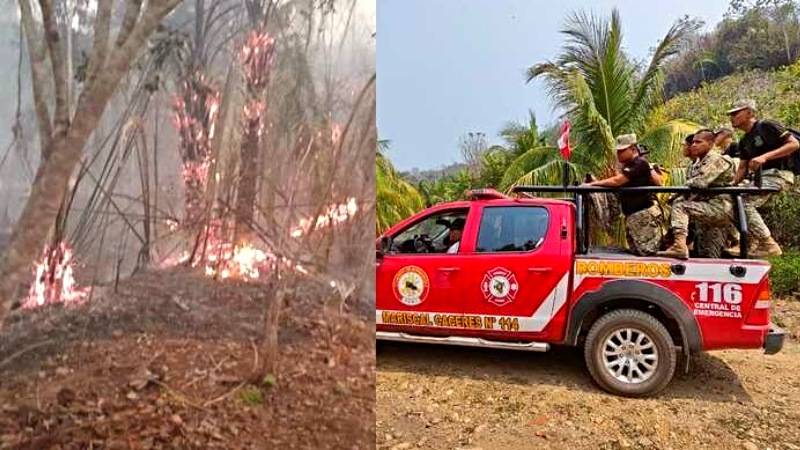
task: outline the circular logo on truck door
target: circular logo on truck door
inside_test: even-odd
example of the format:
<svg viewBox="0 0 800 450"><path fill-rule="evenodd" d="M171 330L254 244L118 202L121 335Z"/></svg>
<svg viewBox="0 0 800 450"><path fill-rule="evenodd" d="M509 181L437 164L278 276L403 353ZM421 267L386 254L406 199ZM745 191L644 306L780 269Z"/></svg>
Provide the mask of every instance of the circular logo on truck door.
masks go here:
<svg viewBox="0 0 800 450"><path fill-rule="evenodd" d="M501 267L497 267L489 271L485 274L481 283L481 289L486 300L498 306L503 306L512 302L517 294L519 287L514 273L507 269Z"/></svg>
<svg viewBox="0 0 800 450"><path fill-rule="evenodd" d="M430 288L429 280L425 271L419 267L415 266L407 266L400 269L396 274L393 281L393 288L395 295L400 302L409 306L416 306L422 303L427 296Z"/></svg>

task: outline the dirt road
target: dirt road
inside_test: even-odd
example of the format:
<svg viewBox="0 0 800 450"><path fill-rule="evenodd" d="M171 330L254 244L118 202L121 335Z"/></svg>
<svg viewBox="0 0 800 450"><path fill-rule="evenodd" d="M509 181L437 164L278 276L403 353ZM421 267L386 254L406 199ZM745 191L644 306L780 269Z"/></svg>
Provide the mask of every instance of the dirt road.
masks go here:
<svg viewBox="0 0 800 450"><path fill-rule="evenodd" d="M384 449L481 449L485 450L541 448L568 449L669 449L708 448L731 449L800 449L800 342L800 302L777 302L775 318L794 335L780 354L769 356L753 351L722 351L702 355L694 359L690 373L678 375L662 395L654 399L632 400L607 395L593 385L585 369L580 351L565 347L541 354L479 349L381 343L378 348L377 401L377 446Z"/></svg>

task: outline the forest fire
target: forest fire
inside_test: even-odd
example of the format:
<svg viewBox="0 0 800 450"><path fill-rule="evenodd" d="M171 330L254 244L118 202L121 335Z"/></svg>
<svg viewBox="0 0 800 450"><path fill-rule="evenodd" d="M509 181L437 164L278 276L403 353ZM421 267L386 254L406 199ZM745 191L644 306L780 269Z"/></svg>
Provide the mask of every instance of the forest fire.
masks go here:
<svg viewBox="0 0 800 450"><path fill-rule="evenodd" d="M35 264L34 269L35 278L29 290L28 296L22 304L22 308L35 308L46 304L59 303L69 304L81 302L86 299L92 287L79 287L74 278L74 263L73 251L65 242L61 243L52 248L48 246L43 253L41 261Z"/></svg>
<svg viewBox="0 0 800 450"><path fill-rule="evenodd" d="M203 262L206 276L215 277L223 280L228 279L248 280L252 281L260 279L275 269L277 264L281 264L288 269L300 274L307 275L309 271L300 264L286 257L279 257L273 253L256 247L250 244L245 244L234 246L227 244L220 244L217 253L209 253Z"/></svg>
<svg viewBox="0 0 800 450"><path fill-rule="evenodd" d="M180 138L180 153L183 165L182 177L186 191L185 201L186 221L191 226L197 225L202 219L204 208L203 200L208 176L208 170L212 162L211 153L211 142L214 137L215 125L220 103L220 93L201 73L195 73L183 82L180 93L175 97L173 107L174 112L173 121Z"/></svg>
<svg viewBox="0 0 800 450"><path fill-rule="evenodd" d="M269 70L273 63L275 52L275 40L268 33L259 31L252 31L247 38L239 53L240 61L243 67L247 85L252 89L258 89L268 84L270 72Z"/></svg>
<svg viewBox="0 0 800 450"><path fill-rule="evenodd" d="M276 257L272 254L248 244L233 247L229 244L220 244L217 252L208 254L205 263L205 274L212 277L217 277L221 279L228 279L257 280L270 269Z"/></svg>
<svg viewBox="0 0 800 450"><path fill-rule="evenodd" d="M334 226L342 223L353 217L358 211L358 205L355 198L350 197L346 202L337 204L330 205L325 213L320 215L314 220L309 218L305 219L301 219L298 225L292 228L291 233L292 237L297 238L302 236L312 230Z"/></svg>

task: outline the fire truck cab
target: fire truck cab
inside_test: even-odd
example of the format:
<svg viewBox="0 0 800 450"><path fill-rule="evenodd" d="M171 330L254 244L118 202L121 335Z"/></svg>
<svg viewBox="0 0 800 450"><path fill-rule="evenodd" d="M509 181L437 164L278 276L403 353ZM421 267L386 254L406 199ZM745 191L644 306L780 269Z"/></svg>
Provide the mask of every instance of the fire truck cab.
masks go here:
<svg viewBox="0 0 800 450"><path fill-rule="evenodd" d="M687 369L690 353L726 348L761 349L770 354L780 351L785 334L770 323L769 264L764 261L741 259L716 260L706 259L678 260L654 257L638 257L623 251L589 249L586 245L581 194L572 199L511 198L492 190L472 191L469 200L435 205L395 225L378 238L376 268L376 320L378 340L447 344L544 352L552 345L582 346L588 370L600 388L622 396L648 396L668 386L677 365L679 352L684 355ZM463 224L456 252L452 242Z"/></svg>

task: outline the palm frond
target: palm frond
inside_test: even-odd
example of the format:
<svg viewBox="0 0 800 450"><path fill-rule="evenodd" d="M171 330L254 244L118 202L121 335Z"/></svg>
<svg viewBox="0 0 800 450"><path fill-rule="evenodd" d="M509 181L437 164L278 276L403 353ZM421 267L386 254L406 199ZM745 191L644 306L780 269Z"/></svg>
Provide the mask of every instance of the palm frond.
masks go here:
<svg viewBox="0 0 800 450"><path fill-rule="evenodd" d="M648 111L657 103L662 103L663 73L661 69L668 58L674 55L680 50L682 42L691 34L697 31L700 27L700 22L682 19L673 24L657 46L646 69L636 84L632 104L632 120L638 123L634 125L641 125Z"/></svg>
<svg viewBox="0 0 800 450"><path fill-rule="evenodd" d="M681 151L681 145L687 135L697 130L700 126L690 121L682 120L674 120L649 127L645 135L643 135L639 141L652 151L649 156L649 160L669 168L676 167L683 158Z"/></svg>
<svg viewBox="0 0 800 450"><path fill-rule="evenodd" d="M595 99L585 78L576 71L568 77L568 84L575 105L569 114L574 118L573 125L577 130L578 142L596 155L599 151L605 161L612 161L615 156L614 151L614 133L606 119L596 107Z"/></svg>
<svg viewBox="0 0 800 450"><path fill-rule="evenodd" d="M376 232L380 234L392 225L422 209L424 205L423 198L417 190L397 173L390 161L383 153L380 147L376 153Z"/></svg>
<svg viewBox="0 0 800 450"><path fill-rule="evenodd" d="M501 180L499 187L504 190L508 189L514 183L526 174L554 160L561 159L558 150L552 147L538 147L529 150L515 159L507 168Z"/></svg>
<svg viewBox="0 0 800 450"><path fill-rule="evenodd" d="M520 185L560 185L562 182L563 166L564 161L560 159L554 159L526 173L514 182L510 187ZM569 169L570 177L573 179L577 177L577 171L575 166L571 162L566 162Z"/></svg>

